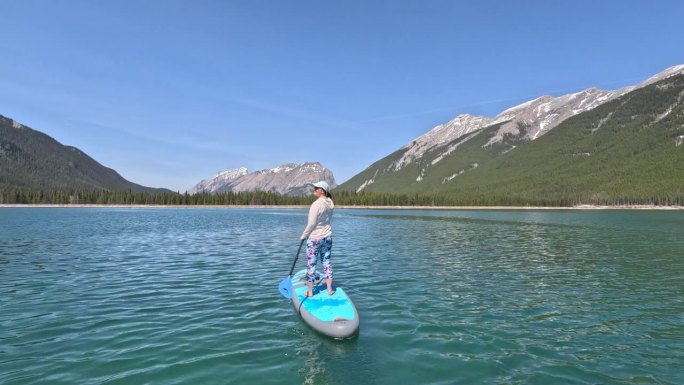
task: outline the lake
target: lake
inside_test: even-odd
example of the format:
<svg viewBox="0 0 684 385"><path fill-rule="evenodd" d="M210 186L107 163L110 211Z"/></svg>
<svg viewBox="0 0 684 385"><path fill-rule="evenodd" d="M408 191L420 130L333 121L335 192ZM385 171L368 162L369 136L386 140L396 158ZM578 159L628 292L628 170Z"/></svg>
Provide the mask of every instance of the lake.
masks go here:
<svg viewBox="0 0 684 385"><path fill-rule="evenodd" d="M333 258L336 283L344 287L356 304L362 321L358 337L340 342L316 333L300 320L288 300L281 297L277 286L290 270L306 220L306 209L142 208L0 208L0 383L5 385L48 384L580 384L684 384L684 211L560 210L335 210ZM306 266L303 251L297 267Z"/></svg>

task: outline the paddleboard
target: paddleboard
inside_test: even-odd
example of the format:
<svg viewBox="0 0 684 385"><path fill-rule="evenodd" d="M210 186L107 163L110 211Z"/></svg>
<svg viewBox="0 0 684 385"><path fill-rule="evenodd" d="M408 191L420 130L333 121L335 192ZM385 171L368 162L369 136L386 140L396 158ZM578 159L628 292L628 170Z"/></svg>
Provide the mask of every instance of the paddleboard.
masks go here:
<svg viewBox="0 0 684 385"><path fill-rule="evenodd" d="M358 331L360 322L358 312L351 299L342 287L336 286L334 295L328 294L324 278L314 283L314 296L306 298L307 286L306 268L297 272L292 278L292 304L305 323L318 332L334 338L348 338L354 336Z"/></svg>

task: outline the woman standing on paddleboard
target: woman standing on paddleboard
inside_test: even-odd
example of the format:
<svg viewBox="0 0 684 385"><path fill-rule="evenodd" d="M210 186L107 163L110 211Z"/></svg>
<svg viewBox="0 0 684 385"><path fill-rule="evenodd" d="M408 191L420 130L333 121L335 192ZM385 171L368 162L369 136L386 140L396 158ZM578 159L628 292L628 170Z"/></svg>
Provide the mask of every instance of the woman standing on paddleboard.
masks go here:
<svg viewBox="0 0 684 385"><path fill-rule="evenodd" d="M308 289L306 296L309 297L314 296L313 289L314 276L317 260L320 259L323 265L325 275L328 294L330 295L335 294L332 285L333 274L331 262L332 234L331 222L334 206L328 184L324 181L313 183L314 189L313 193L318 199L311 205L308 216L308 222L300 238L302 241L307 239L306 249L307 253L307 267Z"/></svg>

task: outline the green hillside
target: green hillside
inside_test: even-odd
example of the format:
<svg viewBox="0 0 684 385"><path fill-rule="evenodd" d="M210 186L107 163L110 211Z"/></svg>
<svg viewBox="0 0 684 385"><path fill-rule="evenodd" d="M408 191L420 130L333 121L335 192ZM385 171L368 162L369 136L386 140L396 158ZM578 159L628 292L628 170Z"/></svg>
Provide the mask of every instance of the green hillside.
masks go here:
<svg viewBox="0 0 684 385"><path fill-rule="evenodd" d="M0 115L0 189L57 190L63 189L102 190L144 192L150 193L171 192L168 190L145 187L128 181L113 170L103 166L75 147L64 146L49 136L25 126L16 124L13 120Z"/></svg>
<svg viewBox="0 0 684 385"><path fill-rule="evenodd" d="M684 75L679 75L631 92L617 99L569 119L534 141L523 141L524 131L516 137L510 136L494 146L484 147L499 127L486 127L471 139L463 143L450 155L433 165L432 161L440 149L424 155L421 160L398 172L378 173L375 182L364 190L379 193L429 194L443 195L456 202L468 205L517 205L538 204L549 205L602 204L681 204L684 200L684 147L682 140L684 133ZM389 165L396 154L377 162L366 170L338 187L339 191L355 191L359 185L377 170L376 165ZM417 183L416 178L424 167L422 180Z"/></svg>
<svg viewBox="0 0 684 385"><path fill-rule="evenodd" d="M678 137L684 134L684 105L681 100L684 93L684 74L632 92L618 99L567 120L537 140L523 144L477 169L442 186L438 191L458 194L466 199L475 199L484 193L495 200L505 199L522 202L555 200L564 203L590 203L599 204L648 202L666 204L684 198L684 147L678 144Z"/></svg>

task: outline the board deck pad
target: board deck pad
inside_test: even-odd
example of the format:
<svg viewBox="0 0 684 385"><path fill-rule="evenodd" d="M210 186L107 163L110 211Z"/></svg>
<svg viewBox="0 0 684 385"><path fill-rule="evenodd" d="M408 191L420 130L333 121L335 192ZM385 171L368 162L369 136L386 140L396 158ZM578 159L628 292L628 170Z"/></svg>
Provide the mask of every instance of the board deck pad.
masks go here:
<svg viewBox="0 0 684 385"><path fill-rule="evenodd" d="M306 286L295 289L303 308L307 309L313 316L323 321L333 321L337 318L355 319L355 310L352 305L349 298L341 287L338 287L332 297L328 294L326 284L318 285L318 292L312 297L305 297L307 290Z"/></svg>
<svg viewBox="0 0 684 385"><path fill-rule="evenodd" d="M305 296L308 290L307 286L306 269L297 272L292 278L292 301L295 308L309 326L322 333L333 337L340 338L350 337L358 331L359 323L358 313L351 299L341 286L334 287L335 291L332 295L328 294L324 278L314 282L314 294L311 298Z"/></svg>

